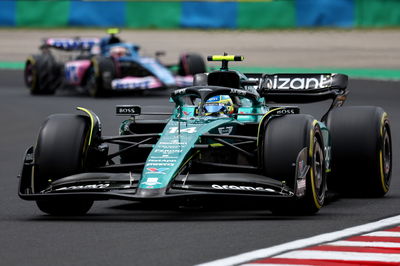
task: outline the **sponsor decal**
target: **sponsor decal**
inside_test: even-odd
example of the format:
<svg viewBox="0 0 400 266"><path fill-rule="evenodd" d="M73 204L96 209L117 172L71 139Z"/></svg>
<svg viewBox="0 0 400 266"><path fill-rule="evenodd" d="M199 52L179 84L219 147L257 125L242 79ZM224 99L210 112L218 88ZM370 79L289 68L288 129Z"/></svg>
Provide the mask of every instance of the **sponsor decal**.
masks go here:
<svg viewBox="0 0 400 266"><path fill-rule="evenodd" d="M214 184L211 186L213 189L224 190L232 190L251 191L260 191L275 192L275 190L270 188L259 187L245 186L227 185L220 185Z"/></svg>
<svg viewBox="0 0 400 266"><path fill-rule="evenodd" d="M271 78L269 77L265 79L263 87L269 89L297 90L320 89L329 87L332 83L332 75L321 75L314 77L280 77L277 75L275 75Z"/></svg>
<svg viewBox="0 0 400 266"><path fill-rule="evenodd" d="M172 140L169 142L160 142L160 144L165 145L171 145L169 144L178 145L187 145L187 142L181 142L178 140Z"/></svg>
<svg viewBox="0 0 400 266"><path fill-rule="evenodd" d="M306 179L301 179L297 180L297 189L302 191L302 193L296 195L300 196L303 195L304 195L305 190L306 186Z"/></svg>
<svg viewBox="0 0 400 266"><path fill-rule="evenodd" d="M173 158L177 159L179 157L177 156L173 156L164 155L160 156L153 156L150 158L155 159L173 159Z"/></svg>
<svg viewBox="0 0 400 266"><path fill-rule="evenodd" d="M196 132L196 127L181 128L180 131L178 127L170 127L168 132L172 134L177 133L178 133L178 130L181 134L183 132L187 133L192 134Z"/></svg>
<svg viewBox="0 0 400 266"><path fill-rule="evenodd" d="M167 150L163 149L155 149L154 152L156 153L171 154L178 153L182 153L183 150L181 149L174 149L170 150L166 149Z"/></svg>
<svg viewBox="0 0 400 266"><path fill-rule="evenodd" d="M176 162L176 159L149 159L148 162L167 163Z"/></svg>
<svg viewBox="0 0 400 266"><path fill-rule="evenodd" d="M306 179L304 178L300 178L302 179L297 179L296 184L297 182L296 195L297 197L301 197L305 195L306 189Z"/></svg>
<svg viewBox="0 0 400 266"><path fill-rule="evenodd" d="M76 85L79 85L86 71L90 65L90 60L78 60L80 61L75 61L67 62L64 69L65 79L68 83Z"/></svg>
<svg viewBox="0 0 400 266"><path fill-rule="evenodd" d="M158 178L147 178L145 182L141 183L148 186L152 186L157 185L162 183L158 182Z"/></svg>
<svg viewBox="0 0 400 266"><path fill-rule="evenodd" d="M219 128L218 129L219 134L224 135L230 135L233 129L233 126L228 126Z"/></svg>
<svg viewBox="0 0 400 266"><path fill-rule="evenodd" d="M307 148L304 148L300 153L297 159L296 174L296 186L297 184L296 191L296 196L301 197L305 195L306 189L306 176L309 169L309 167L306 162L307 158Z"/></svg>
<svg viewBox="0 0 400 266"><path fill-rule="evenodd" d="M178 145L160 145L161 148L166 149L173 149L180 148L176 146Z"/></svg>
<svg viewBox="0 0 400 266"><path fill-rule="evenodd" d="M326 168L327 170L330 169L331 153L331 147L329 146L324 148L325 152L325 158Z"/></svg>
<svg viewBox="0 0 400 266"><path fill-rule="evenodd" d="M305 160L302 160L298 162L298 166L300 170L300 173L303 173L305 164L304 161Z"/></svg>
<svg viewBox="0 0 400 266"><path fill-rule="evenodd" d="M289 114L297 114L298 112L298 110L294 108L286 108L284 109L278 110L277 109L276 114L284 115Z"/></svg>
<svg viewBox="0 0 400 266"><path fill-rule="evenodd" d="M102 189L106 188L110 186L110 184L93 184L89 185L83 185L73 186L63 187L56 189L55 190L55 191L70 190L78 190L95 189Z"/></svg>
<svg viewBox="0 0 400 266"><path fill-rule="evenodd" d="M73 49L89 49L98 44L99 43L99 39L95 38L79 38L75 39L61 38L48 38L46 42L47 45L52 46L57 48L68 49L68 50Z"/></svg>
<svg viewBox="0 0 400 266"><path fill-rule="evenodd" d="M170 169L168 168L146 168L148 172L145 173L148 174L166 174L165 172Z"/></svg>
<svg viewBox="0 0 400 266"><path fill-rule="evenodd" d="M166 163L159 162L155 163L148 163L145 165L150 166L172 166L175 164L173 163Z"/></svg>
<svg viewBox="0 0 400 266"><path fill-rule="evenodd" d="M245 96L247 92L243 90L237 89L231 89L230 93L234 94L239 95Z"/></svg>
<svg viewBox="0 0 400 266"><path fill-rule="evenodd" d="M153 77L136 78L132 77L125 77L127 78L113 80L111 84L113 89L117 90L134 89L148 89L157 88L162 86L162 83Z"/></svg>
<svg viewBox="0 0 400 266"><path fill-rule="evenodd" d="M33 161L34 157L32 153L27 153L25 159L26 161L31 162Z"/></svg>
<svg viewBox="0 0 400 266"><path fill-rule="evenodd" d="M179 90L175 90L174 93L175 95L184 94L186 93L186 89L177 89Z"/></svg>
<svg viewBox="0 0 400 266"><path fill-rule="evenodd" d="M121 106L116 106L116 114L119 115L139 115L141 114L141 110L140 106L133 106L125 105L127 106L119 105Z"/></svg>

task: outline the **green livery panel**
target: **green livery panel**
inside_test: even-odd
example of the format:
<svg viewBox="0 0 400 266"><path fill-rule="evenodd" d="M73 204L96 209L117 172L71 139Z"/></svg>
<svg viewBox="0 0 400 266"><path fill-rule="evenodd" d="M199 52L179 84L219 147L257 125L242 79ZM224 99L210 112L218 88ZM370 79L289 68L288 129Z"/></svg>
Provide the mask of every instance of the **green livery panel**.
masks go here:
<svg viewBox="0 0 400 266"><path fill-rule="evenodd" d="M168 185L179 172L179 171L193 155L193 149L194 145L199 143L201 135L208 132L213 129L218 127L223 128L227 126L233 126L238 123L229 117L223 118L204 117L196 119L190 119L184 120L175 118L170 120L164 130L161 137L150 153L144 167L139 187L143 189L158 189L167 187Z"/></svg>

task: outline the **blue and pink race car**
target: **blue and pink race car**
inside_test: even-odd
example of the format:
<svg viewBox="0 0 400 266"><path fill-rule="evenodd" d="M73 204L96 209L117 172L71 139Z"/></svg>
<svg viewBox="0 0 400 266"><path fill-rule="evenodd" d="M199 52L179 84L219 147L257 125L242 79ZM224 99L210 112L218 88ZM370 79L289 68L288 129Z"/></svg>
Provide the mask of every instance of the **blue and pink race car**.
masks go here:
<svg viewBox="0 0 400 266"><path fill-rule="evenodd" d="M25 83L32 94L52 94L60 87L74 88L86 92L93 97L106 96L115 91L137 91L184 87L192 85L194 74L206 72L206 64L200 55L191 53L180 55L178 64L168 65L164 64L158 59L163 53L158 51L155 57L140 56L139 51L139 46L134 44L122 42L116 35L118 30L112 29L108 31L109 35L103 38L46 38L40 47L41 53L29 56L26 61L24 73Z"/></svg>

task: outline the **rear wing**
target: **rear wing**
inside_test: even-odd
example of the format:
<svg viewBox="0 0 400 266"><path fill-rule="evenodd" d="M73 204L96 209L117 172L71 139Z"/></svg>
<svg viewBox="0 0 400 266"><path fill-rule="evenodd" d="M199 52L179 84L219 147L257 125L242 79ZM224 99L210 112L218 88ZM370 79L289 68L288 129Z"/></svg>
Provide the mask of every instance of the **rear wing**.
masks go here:
<svg viewBox="0 0 400 266"><path fill-rule="evenodd" d="M325 73L319 74L263 74L257 77L253 74L248 75L249 78L258 80L258 91L263 98L268 102L300 103L321 101L329 99L335 100L339 95L342 99L347 95L348 91L346 90L348 82L348 76L343 74Z"/></svg>
<svg viewBox="0 0 400 266"><path fill-rule="evenodd" d="M79 38L47 38L43 40L42 48L43 47L49 48L49 47L58 49L63 50L71 51L72 50L91 50L94 46L99 45L101 39L97 38L81 38L77 37Z"/></svg>

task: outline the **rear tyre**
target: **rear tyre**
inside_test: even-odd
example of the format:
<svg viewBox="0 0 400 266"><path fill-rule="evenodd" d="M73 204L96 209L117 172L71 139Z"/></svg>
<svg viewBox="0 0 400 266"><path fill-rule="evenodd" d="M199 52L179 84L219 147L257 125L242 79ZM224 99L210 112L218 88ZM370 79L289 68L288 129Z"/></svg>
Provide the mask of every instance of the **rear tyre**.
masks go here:
<svg viewBox="0 0 400 266"><path fill-rule="evenodd" d="M325 167L324 148L322 136L319 125L311 116L299 114L300 115L289 115L274 119L268 123L264 137L263 152L264 174L269 177L285 182L287 186L294 188L298 188L294 191L304 189L298 186L296 179L296 161L301 151L305 148L307 164L310 166L305 179L305 190L302 195L295 195L293 199L287 200L278 200L271 206L271 210L274 214L285 215L309 215L318 212L324 203L326 191L326 178Z"/></svg>
<svg viewBox="0 0 400 266"><path fill-rule="evenodd" d="M24 80L26 85L30 91L31 95L46 94L54 94L56 88L60 86L61 82L60 69L55 60L51 54L46 53L46 54L35 55L28 57L25 64L24 73Z"/></svg>
<svg viewBox="0 0 400 266"><path fill-rule="evenodd" d="M79 173L83 171L85 163L85 156L87 149L89 133L90 129L89 122L85 116L66 114L58 114L49 116L40 130L34 154L34 172L32 181L34 193L39 193L49 187L52 182L63 177ZM51 215L78 215L86 213L94 202L90 200L73 200L59 199L55 198L50 200L38 200L37 204L40 210Z"/></svg>
<svg viewBox="0 0 400 266"><path fill-rule="evenodd" d="M92 58L91 63L91 68L87 71L89 71L89 76L87 84L89 95L93 97L104 97L108 95L112 89L112 85L111 84L116 75L116 68L113 59L108 57L97 56Z"/></svg>
<svg viewBox="0 0 400 266"><path fill-rule="evenodd" d="M367 106L354 106L350 107L343 107L332 110L327 117L327 126L330 132L332 144L331 156L332 156L331 168L332 170L329 176L329 189L349 196L368 197L382 197L389 191L392 168L392 150L390 124L387 115L383 109L379 107Z"/></svg>
<svg viewBox="0 0 400 266"><path fill-rule="evenodd" d="M184 54L180 56L178 74L181 76L194 75L199 73L203 73L207 72L206 67L206 65L204 60L201 55L189 53L191 54Z"/></svg>

